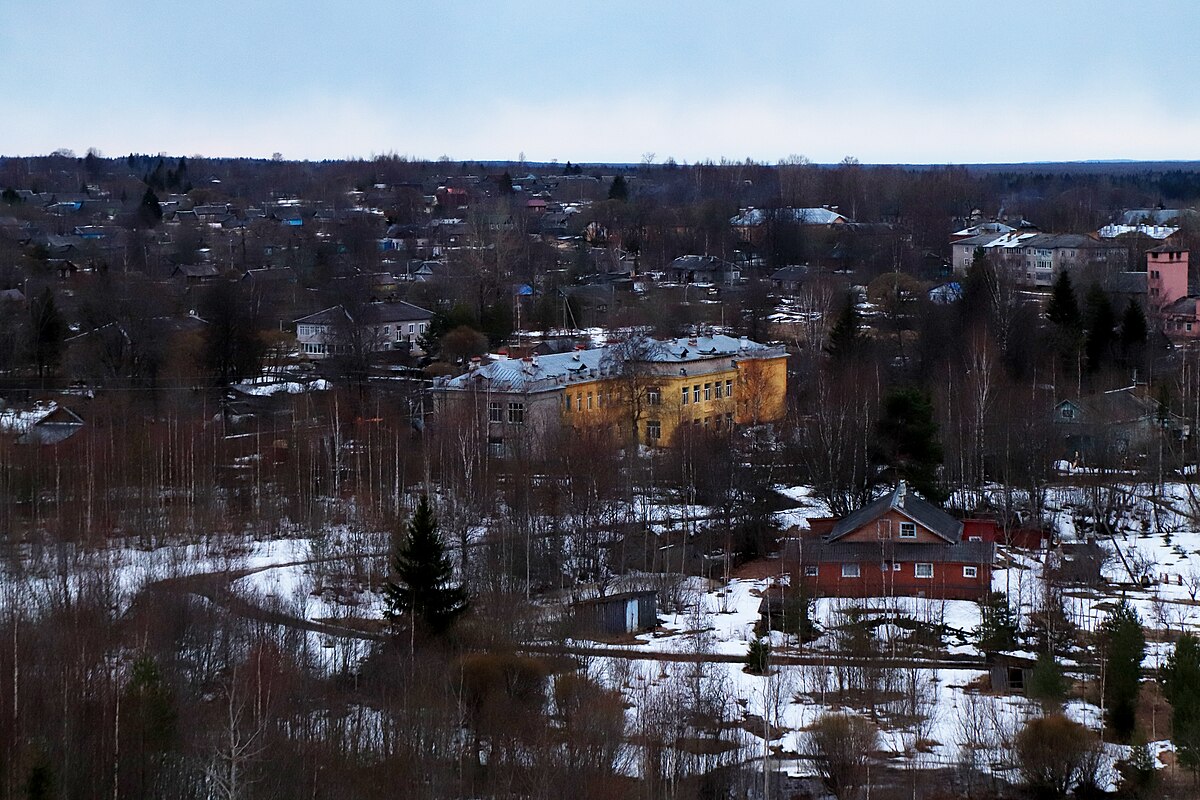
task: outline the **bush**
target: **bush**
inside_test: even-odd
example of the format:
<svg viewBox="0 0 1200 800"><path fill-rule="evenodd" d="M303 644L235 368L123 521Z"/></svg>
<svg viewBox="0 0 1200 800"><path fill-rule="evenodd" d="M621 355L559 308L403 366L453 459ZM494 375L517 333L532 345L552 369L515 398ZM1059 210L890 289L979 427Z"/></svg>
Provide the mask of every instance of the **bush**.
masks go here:
<svg viewBox="0 0 1200 800"><path fill-rule="evenodd" d="M1053 714L1031 720L1017 736L1015 748L1018 770L1035 798L1062 798L1076 786L1092 784L1095 776L1088 774L1093 755L1098 749L1098 742L1095 736L1083 726L1070 720L1061 714Z"/></svg>
<svg viewBox="0 0 1200 800"><path fill-rule="evenodd" d="M868 762L871 752L879 747L879 733L871 723L860 717L842 713L826 713L816 721L806 736L806 752L828 790L839 799L856 797L861 787L866 783Z"/></svg>

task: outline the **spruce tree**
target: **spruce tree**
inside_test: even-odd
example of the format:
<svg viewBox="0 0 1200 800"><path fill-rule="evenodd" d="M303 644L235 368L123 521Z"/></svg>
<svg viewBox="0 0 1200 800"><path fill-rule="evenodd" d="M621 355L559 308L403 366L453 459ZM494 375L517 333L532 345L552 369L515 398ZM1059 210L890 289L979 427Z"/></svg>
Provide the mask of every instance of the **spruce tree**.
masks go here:
<svg viewBox="0 0 1200 800"><path fill-rule="evenodd" d="M1138 616L1123 598L1120 603L1109 615L1102 626L1101 637L1105 661L1104 698L1109 721L1116 736L1122 741L1128 741L1135 728L1137 703L1140 689L1141 667L1145 646L1145 636Z"/></svg>
<svg viewBox="0 0 1200 800"><path fill-rule="evenodd" d="M1185 633L1179 639L1163 673L1164 694L1172 706L1172 740L1176 746L1180 762L1194 772L1200 771L1200 641L1193 634Z"/></svg>
<svg viewBox="0 0 1200 800"><path fill-rule="evenodd" d="M624 202L628 199L628 188L626 180L623 176L618 174L614 178L610 186L608 194L608 199Z"/></svg>
<svg viewBox="0 0 1200 800"><path fill-rule="evenodd" d="M60 361L64 343L68 330L67 322L57 307L53 291L48 286L29 306L30 322L29 330L30 342L30 351L38 371L39 378L44 379L48 370L54 368Z"/></svg>
<svg viewBox="0 0 1200 800"><path fill-rule="evenodd" d="M1062 271L1056 278L1046 310L1046 318L1059 329L1077 331L1081 325L1081 317L1068 271Z"/></svg>
<svg viewBox="0 0 1200 800"><path fill-rule="evenodd" d="M1015 648L1017 643L1018 621L1009 604L1007 596L1001 592L990 592L980 603L981 621L976 633L978 647L987 654Z"/></svg>
<svg viewBox="0 0 1200 800"><path fill-rule="evenodd" d="M1139 303L1131 297L1121 318L1119 341L1122 356L1127 366L1140 366L1142 353L1148 336L1148 325L1143 309Z"/></svg>
<svg viewBox="0 0 1200 800"><path fill-rule="evenodd" d="M845 305L830 330L826 347L826 351L836 365L847 363L858 349L861 342L859 330L859 321L853 294L848 293Z"/></svg>
<svg viewBox="0 0 1200 800"><path fill-rule="evenodd" d="M1067 688L1067 682L1061 667L1052 653L1043 651L1038 657L1036 664L1031 673L1026 692L1027 696L1040 702L1045 710L1060 704L1066 696Z"/></svg>
<svg viewBox="0 0 1200 800"><path fill-rule="evenodd" d="M393 556L393 577L385 586L386 617L394 624L405 615L434 636L445 632L467 608L467 597L463 587L452 585L453 569L438 533L438 524L427 498L422 495L415 512L408 524L406 536L398 543Z"/></svg>
<svg viewBox="0 0 1200 800"><path fill-rule="evenodd" d="M938 484L938 470L944 459L932 403L928 395L920 389L895 389L885 395L873 445L873 460L888 471L892 480L904 479L924 497L932 502L940 502L945 496Z"/></svg>
<svg viewBox="0 0 1200 800"><path fill-rule="evenodd" d="M138 215L143 224L148 227L153 227L161 221L163 213L159 200L153 189L148 186L138 207Z"/></svg>
<svg viewBox="0 0 1200 800"><path fill-rule="evenodd" d="M1110 356L1116 337L1117 317L1107 293L1097 284L1093 284L1087 295L1086 308L1086 336L1085 343L1088 372L1096 372Z"/></svg>

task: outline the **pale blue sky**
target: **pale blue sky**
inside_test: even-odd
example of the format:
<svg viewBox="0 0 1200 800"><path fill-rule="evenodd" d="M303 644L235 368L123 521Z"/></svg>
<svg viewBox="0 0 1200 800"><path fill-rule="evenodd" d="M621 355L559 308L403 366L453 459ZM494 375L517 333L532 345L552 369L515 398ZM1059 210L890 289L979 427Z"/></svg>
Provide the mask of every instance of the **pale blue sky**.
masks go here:
<svg viewBox="0 0 1200 800"><path fill-rule="evenodd" d="M257 0L186 3L138 0L0 0L0 155L44 153L62 147L121 155L129 152L334 158L391 152L429 157L593 161L638 161L648 152L682 161L747 157L772 161L794 153L827 163L852 154L865 162L963 162L1106 159L1200 159L1199 7L1191 0L1138 4L1083 0L1002 3L860 0L813 2L590 2L555 3Z"/></svg>

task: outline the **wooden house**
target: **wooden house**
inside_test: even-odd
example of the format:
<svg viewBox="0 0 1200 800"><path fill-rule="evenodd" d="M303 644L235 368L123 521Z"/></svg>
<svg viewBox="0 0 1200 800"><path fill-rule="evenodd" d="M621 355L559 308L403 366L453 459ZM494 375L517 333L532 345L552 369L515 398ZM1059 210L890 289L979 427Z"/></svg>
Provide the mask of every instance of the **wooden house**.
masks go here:
<svg viewBox="0 0 1200 800"><path fill-rule="evenodd" d="M950 599L977 599L990 590L995 544L980 533L964 536L965 524L910 492L902 480L891 492L827 527L814 524L814 531L800 541L800 577L807 591L815 595L851 597L908 596Z"/></svg>

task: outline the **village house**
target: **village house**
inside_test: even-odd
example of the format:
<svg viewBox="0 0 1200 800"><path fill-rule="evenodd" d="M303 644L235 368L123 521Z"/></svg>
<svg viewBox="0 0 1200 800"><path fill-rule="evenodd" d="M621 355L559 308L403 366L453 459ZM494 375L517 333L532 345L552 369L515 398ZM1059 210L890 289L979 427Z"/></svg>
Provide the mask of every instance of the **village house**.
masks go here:
<svg viewBox="0 0 1200 800"><path fill-rule="evenodd" d="M1144 387L1132 386L1062 400L1054 407L1053 422L1061 444L1061 457L1076 464L1101 465L1109 466L1146 455L1162 436L1170 436L1177 440L1188 432L1183 420L1159 406L1158 402L1146 396Z"/></svg>
<svg viewBox="0 0 1200 800"><path fill-rule="evenodd" d="M678 283L690 283L733 284L740 278L740 271L737 266L714 256L686 255L674 259L668 267L668 274L671 281Z"/></svg>
<svg viewBox="0 0 1200 800"><path fill-rule="evenodd" d="M500 457L522 451L540 453L560 431L605 428L617 435L633 432L640 443L650 446L669 446L683 428L700 431L776 421L784 416L786 388L786 352L783 348L717 334L658 341L647 339L596 348L579 348L567 353L474 363L467 374L437 382L433 389L436 405L446 424L479 424L485 426L489 450Z"/></svg>
<svg viewBox="0 0 1200 800"><path fill-rule="evenodd" d="M301 318L295 321L300 352L312 359L322 359L341 353L351 352L348 338L352 332L361 337L367 352L381 352L395 350L412 350L428 329L433 316L433 312L405 302L376 302L363 305L353 311L342 305L332 307Z"/></svg>
<svg viewBox="0 0 1200 800"><path fill-rule="evenodd" d="M810 595L843 597L910 596L944 599L978 599L990 590L996 525L974 520L970 527L912 493L902 480L892 491L840 520L810 520L811 531L801 538L799 563L800 581Z"/></svg>

